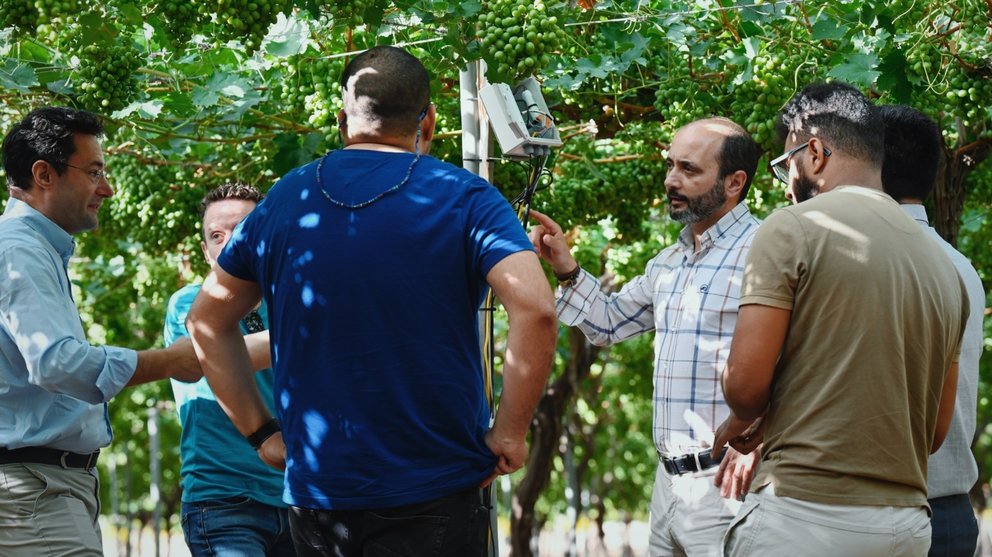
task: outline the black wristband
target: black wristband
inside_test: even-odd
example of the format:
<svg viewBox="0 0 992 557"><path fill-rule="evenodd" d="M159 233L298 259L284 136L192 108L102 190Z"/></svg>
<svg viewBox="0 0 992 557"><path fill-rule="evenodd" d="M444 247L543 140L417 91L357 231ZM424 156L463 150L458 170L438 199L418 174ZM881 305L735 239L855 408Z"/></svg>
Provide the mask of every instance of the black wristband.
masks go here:
<svg viewBox="0 0 992 557"><path fill-rule="evenodd" d="M276 433L281 431L281 427L277 419L272 418L261 426L260 428L253 433L247 436L248 441L256 451L260 449L261 445L270 437Z"/></svg>
<svg viewBox="0 0 992 557"><path fill-rule="evenodd" d="M572 286L576 281L581 272L581 267L578 265L576 265L575 269L563 275L555 275L559 283L559 285L565 288Z"/></svg>

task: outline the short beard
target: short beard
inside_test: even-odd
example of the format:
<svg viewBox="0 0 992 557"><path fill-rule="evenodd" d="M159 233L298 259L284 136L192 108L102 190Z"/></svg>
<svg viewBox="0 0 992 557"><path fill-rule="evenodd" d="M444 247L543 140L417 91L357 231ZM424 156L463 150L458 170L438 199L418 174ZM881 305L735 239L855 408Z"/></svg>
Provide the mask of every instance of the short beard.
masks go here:
<svg viewBox="0 0 992 557"><path fill-rule="evenodd" d="M802 165L797 160L797 177L794 181L792 191L794 199L797 204L811 199L819 193L817 183L806 176Z"/></svg>
<svg viewBox="0 0 992 557"><path fill-rule="evenodd" d="M703 193L696 197L681 196L675 197L686 202L686 208L679 210L675 210L669 204L669 214L672 219L683 224L693 224L707 219L720 209L726 202L726 194L722 177L713 186L709 191Z"/></svg>

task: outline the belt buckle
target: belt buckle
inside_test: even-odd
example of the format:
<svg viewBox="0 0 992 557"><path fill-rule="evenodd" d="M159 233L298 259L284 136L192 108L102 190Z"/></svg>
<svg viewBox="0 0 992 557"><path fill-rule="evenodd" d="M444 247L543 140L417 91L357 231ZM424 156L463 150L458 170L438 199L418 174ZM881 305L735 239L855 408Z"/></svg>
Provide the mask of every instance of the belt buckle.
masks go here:
<svg viewBox="0 0 992 557"><path fill-rule="evenodd" d="M692 454L696 467L696 472L698 472L703 471L703 467L700 461L700 456L701 452L696 452Z"/></svg>
<svg viewBox="0 0 992 557"><path fill-rule="evenodd" d="M66 459L71 453L68 451L62 451L61 455L60 456L60 464L63 469L67 469L69 467L66 461Z"/></svg>

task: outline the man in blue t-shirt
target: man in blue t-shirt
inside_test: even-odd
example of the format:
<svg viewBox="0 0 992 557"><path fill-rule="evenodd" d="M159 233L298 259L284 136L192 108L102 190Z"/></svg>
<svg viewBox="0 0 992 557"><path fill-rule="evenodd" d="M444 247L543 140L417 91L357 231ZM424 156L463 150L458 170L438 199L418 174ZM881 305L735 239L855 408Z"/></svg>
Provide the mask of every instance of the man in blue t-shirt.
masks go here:
<svg viewBox="0 0 992 557"><path fill-rule="evenodd" d="M345 107L338 116L345 148L289 172L235 231L189 314L190 333L209 381L240 432L255 445L264 461L287 470L285 493L294 541L299 555L418 555L478 556L485 555L488 514L480 502L480 486L523 466L527 451L525 436L551 367L557 331L553 297L535 252L509 204L490 184L468 172L428 156L436 118L427 72L416 58L394 47L376 47L353 58L341 78ZM248 365L236 322L263 297L270 309L277 423L253 386L240 380ZM477 312L488 287L499 297L509 316L501 402L492 422L484 393Z"/></svg>
<svg viewBox="0 0 992 557"><path fill-rule="evenodd" d="M183 429L180 446L182 461L182 525L186 542L194 556L266 556L279 557L295 555L289 531L286 505L282 502L283 474L263 463L250 444L245 442L221 408L205 378L195 383L184 383L173 380L172 385ZM231 183L219 187L206 194L200 207L203 239L201 246L206 261L212 266L239 222L254 209L263 196L256 188L242 184ZM264 303L241 320L240 329L253 356L253 369L269 368L268 343L268 317ZM167 346L187 335L186 316L201 286L197 284L181 288L170 298L165 325L165 339ZM268 409L273 409L273 374L270 368L254 373L255 382Z"/></svg>

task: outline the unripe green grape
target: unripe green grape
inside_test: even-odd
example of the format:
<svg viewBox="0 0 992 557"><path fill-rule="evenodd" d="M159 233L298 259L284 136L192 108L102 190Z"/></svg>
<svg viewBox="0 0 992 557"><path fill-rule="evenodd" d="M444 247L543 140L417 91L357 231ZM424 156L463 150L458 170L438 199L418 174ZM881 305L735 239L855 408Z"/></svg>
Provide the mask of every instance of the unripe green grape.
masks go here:
<svg viewBox="0 0 992 557"><path fill-rule="evenodd" d="M531 75L550 62L550 55L560 49L566 37L555 16L551 15L541 1L519 0L495 0L486 7L492 11L479 19L479 39L482 45L482 54L488 65L488 77L491 82L515 83Z"/></svg>
<svg viewBox="0 0 992 557"><path fill-rule="evenodd" d="M75 73L76 88L80 91L79 99L84 108L107 114L125 107L138 95L139 90L136 74L142 63L141 54L129 43L101 44L87 45L81 52L79 69Z"/></svg>
<svg viewBox="0 0 992 557"><path fill-rule="evenodd" d="M34 32L39 16L33 0L3 0L0 3L0 29L5 29L10 27L29 32Z"/></svg>

